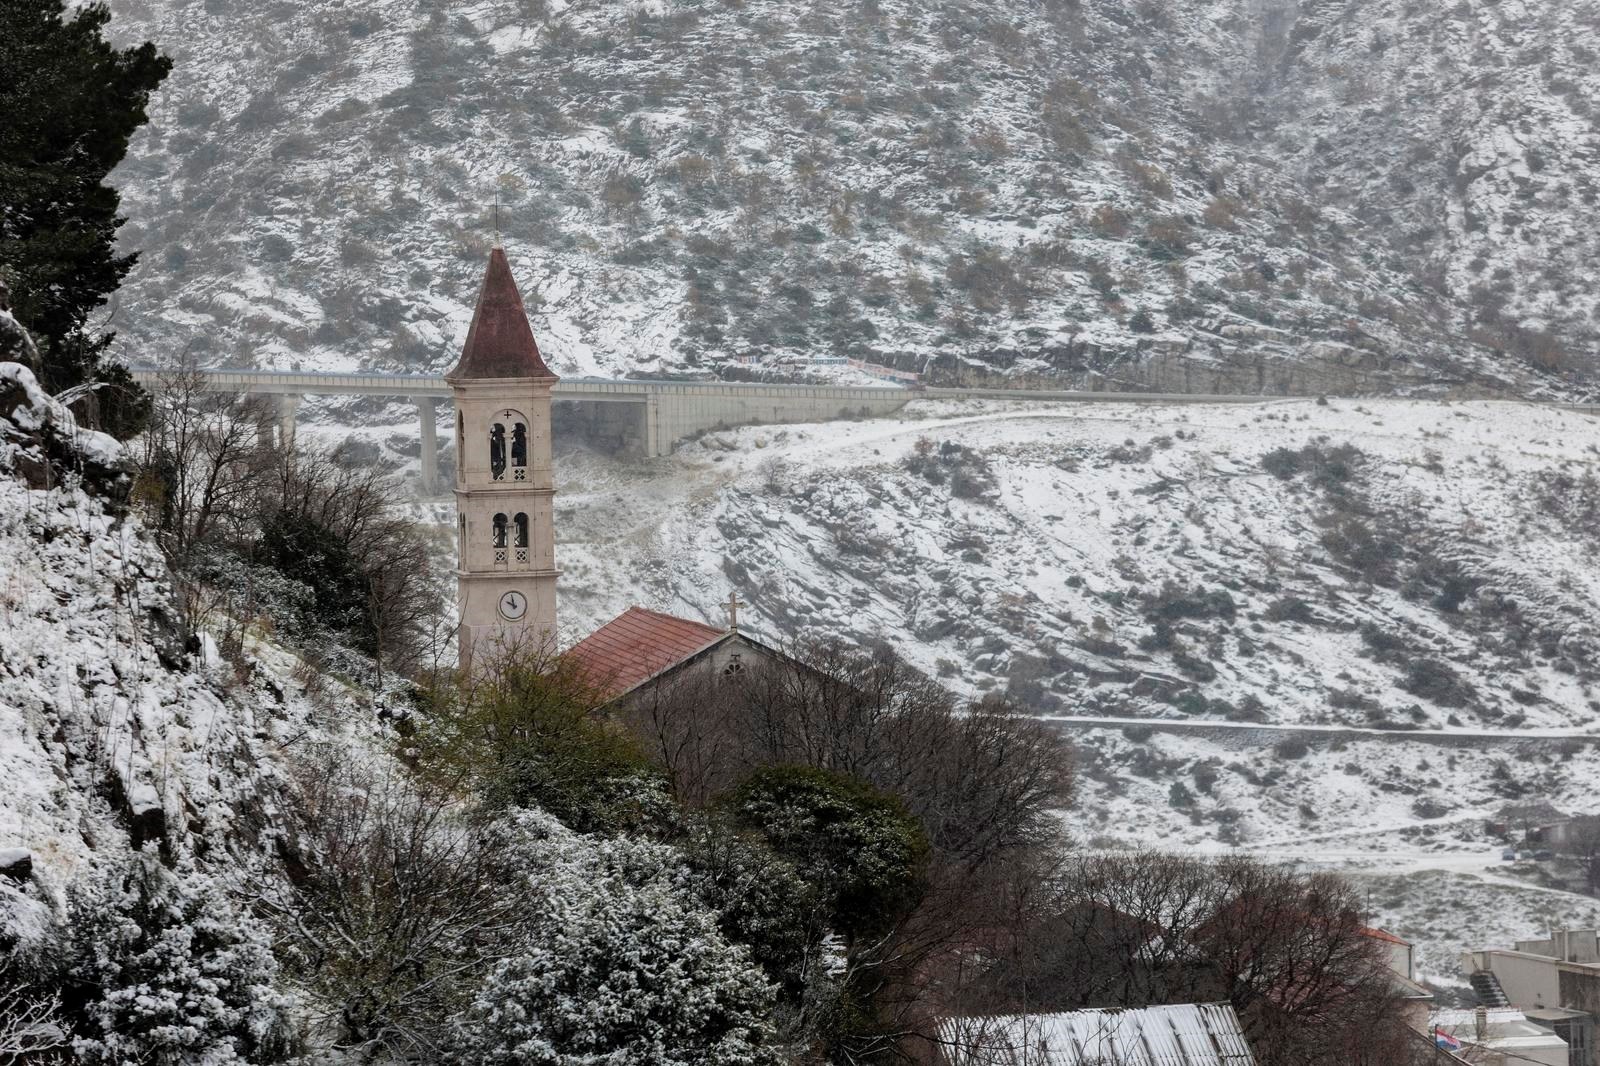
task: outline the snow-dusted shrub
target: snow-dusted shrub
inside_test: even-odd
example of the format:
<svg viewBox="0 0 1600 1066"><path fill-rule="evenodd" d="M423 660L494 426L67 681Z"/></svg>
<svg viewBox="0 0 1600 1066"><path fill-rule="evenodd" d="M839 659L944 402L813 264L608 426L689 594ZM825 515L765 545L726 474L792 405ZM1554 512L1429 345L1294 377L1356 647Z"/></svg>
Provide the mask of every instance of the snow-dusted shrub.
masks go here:
<svg viewBox="0 0 1600 1066"><path fill-rule="evenodd" d="M1280 759L1297 760L1306 756L1310 750L1308 742L1301 736L1289 736L1277 742L1274 746L1274 752Z"/></svg>
<svg viewBox="0 0 1600 1066"><path fill-rule="evenodd" d="M1237 606L1227 591L1219 588L1208 590L1198 584L1190 587L1168 580L1157 593L1142 595L1142 600L1147 620L1163 619L1167 620L1221 618L1229 621L1236 616Z"/></svg>
<svg viewBox="0 0 1600 1066"><path fill-rule="evenodd" d="M48 905L0 879L0 1064L49 1062L69 1044L60 1002L62 933Z"/></svg>
<svg viewBox="0 0 1600 1066"><path fill-rule="evenodd" d="M1430 700L1441 707L1456 708L1470 705L1476 698L1476 689L1452 667L1444 662L1418 655L1405 664L1403 677L1398 686L1411 694Z"/></svg>
<svg viewBox="0 0 1600 1066"><path fill-rule="evenodd" d="M716 914L696 900L679 855L667 846L621 838L599 840L575 835L546 814L519 814L520 840L512 846L527 918L510 953L490 970L457 1032L451 1061L466 1066L594 1066L605 1063L663 1066L759 1066L781 1060L768 1041L773 992L742 947L729 944L718 931Z"/></svg>
<svg viewBox="0 0 1600 1066"><path fill-rule="evenodd" d="M1331 445L1322 439L1308 444L1299 449L1277 448L1265 454L1262 459L1263 468L1278 479L1288 481L1305 472L1313 485L1331 494L1341 493L1359 477L1367 456L1351 444Z"/></svg>
<svg viewBox="0 0 1600 1066"><path fill-rule="evenodd" d="M603 680L587 676L578 663L532 648L484 668L470 685L457 688L441 686L431 691L431 707L417 741L424 765L472 784L492 806L534 807L546 811L580 832L643 829L674 817L667 789L636 740L603 716Z"/></svg>
<svg viewBox="0 0 1600 1066"><path fill-rule="evenodd" d="M311 1044L336 1053L436 1062L442 1037L471 997L479 975L514 926L522 901L506 884L513 875L502 862L505 835L493 825L470 815L446 788L424 788L389 763L351 758L348 752L333 748L302 763L297 835L308 867L300 878L265 883L260 903L276 925L278 951L290 978L304 991L302 1012Z"/></svg>
<svg viewBox="0 0 1600 1066"><path fill-rule="evenodd" d="M116 1064L135 1062L177 1066L275 1062L289 1051L283 999L273 989L276 966L262 928L246 913L236 909L217 881L190 863L175 872L162 864L154 848L147 848L111 870L100 882L75 886L69 901L69 927L73 946L68 1001L74 1015L74 1047L80 1062Z"/></svg>
<svg viewBox="0 0 1600 1066"><path fill-rule="evenodd" d="M920 438L905 461L905 468L913 474L923 477L931 484L941 485L949 480L952 495L959 498L979 500L987 499L995 488L995 479L987 459L978 452L951 441L942 442L936 447L930 438Z"/></svg>

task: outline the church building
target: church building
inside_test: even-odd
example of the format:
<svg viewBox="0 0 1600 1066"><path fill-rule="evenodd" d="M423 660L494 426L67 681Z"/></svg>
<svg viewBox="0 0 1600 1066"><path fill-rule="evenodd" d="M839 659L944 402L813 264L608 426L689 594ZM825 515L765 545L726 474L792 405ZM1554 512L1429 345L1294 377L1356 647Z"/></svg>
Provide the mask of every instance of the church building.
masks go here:
<svg viewBox="0 0 1600 1066"><path fill-rule="evenodd" d="M500 246L493 247L462 355L445 377L455 401L458 615L458 646L461 669L502 656L551 654L557 650L557 606L551 425L552 390L559 378L543 362L506 255ZM566 651L613 702L653 682L697 668L729 675L779 653L739 632L737 596L730 596L726 629L634 606Z"/></svg>

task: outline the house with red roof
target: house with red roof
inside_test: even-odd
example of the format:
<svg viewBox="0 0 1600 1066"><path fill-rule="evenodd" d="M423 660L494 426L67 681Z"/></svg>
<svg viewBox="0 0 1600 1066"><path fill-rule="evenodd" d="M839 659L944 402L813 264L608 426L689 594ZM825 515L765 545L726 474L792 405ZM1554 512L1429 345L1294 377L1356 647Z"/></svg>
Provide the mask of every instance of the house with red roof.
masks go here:
<svg viewBox="0 0 1600 1066"><path fill-rule="evenodd" d="M1428 1016L1434 996L1429 989L1418 982L1416 978L1414 946L1387 930L1367 926L1361 931L1365 936L1381 945L1387 956L1396 992L1406 1001L1405 1010L1407 1019L1412 1028L1420 1032L1428 1032Z"/></svg>

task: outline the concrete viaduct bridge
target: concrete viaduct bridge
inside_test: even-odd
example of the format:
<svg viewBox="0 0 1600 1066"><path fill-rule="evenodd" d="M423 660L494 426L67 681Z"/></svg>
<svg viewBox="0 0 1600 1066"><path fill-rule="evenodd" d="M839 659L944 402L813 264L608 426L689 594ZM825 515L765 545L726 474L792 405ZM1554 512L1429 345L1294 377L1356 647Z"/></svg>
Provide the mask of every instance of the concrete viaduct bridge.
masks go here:
<svg viewBox="0 0 1600 1066"><path fill-rule="evenodd" d="M586 379L562 379L554 388L554 417L559 426L575 427L590 437L648 457L670 454L678 442L698 432L744 424L795 423L884 414L898 409L920 393L902 388ZM352 373L312 373L244 370L201 371L200 388L206 392L272 396L277 399L282 439L293 439L297 409L306 395L351 395L413 400L418 410L421 440L421 479L424 492L433 493L438 487L437 403L453 396L442 376ZM169 372L134 368L133 379L148 389L159 392L171 379Z"/></svg>
<svg viewBox="0 0 1600 1066"><path fill-rule="evenodd" d="M1170 394L1095 391L869 387L572 378L560 381L554 388L554 414L557 430L577 430L589 438L649 457L671 454L679 441L699 432L740 425L796 423L888 414L916 398L989 399L1054 403L1255 404L1278 402L1296 397L1268 395ZM421 479L424 492L434 493L438 486L437 403L453 396L442 376L419 375L222 370L201 372L200 389L208 392L276 396L283 439L293 439L296 412L305 395L357 395L412 400L418 408L421 442ZM168 371L132 369L136 382L158 392L171 380ZM1518 401L1600 415L1600 404L1541 401Z"/></svg>

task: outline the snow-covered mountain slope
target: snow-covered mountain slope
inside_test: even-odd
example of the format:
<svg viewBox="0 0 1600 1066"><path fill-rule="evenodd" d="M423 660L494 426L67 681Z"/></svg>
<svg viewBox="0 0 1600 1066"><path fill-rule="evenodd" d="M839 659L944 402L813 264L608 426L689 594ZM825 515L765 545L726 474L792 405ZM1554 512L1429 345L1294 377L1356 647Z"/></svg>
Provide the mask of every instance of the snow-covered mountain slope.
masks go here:
<svg viewBox="0 0 1600 1066"><path fill-rule="evenodd" d="M1600 246L1593 220L1600 200L1600 109L1600 2L1419 4L1392 0L1299 5L1296 17L1274 27L1270 56L1258 73L1262 113L1255 128L1288 158L1320 200L1346 210L1388 241L1391 255L1418 265L1423 283L1454 301L1463 333L1554 366L1593 359L1600 311L1592 274Z"/></svg>
<svg viewBox="0 0 1600 1066"><path fill-rule="evenodd" d="M1231 848L1356 874L1369 887L1376 919L1421 943L1430 973L1450 976L1465 926L1489 944L1591 919L1594 901L1530 885L1526 870L1508 873L1483 822L1508 803L1541 800L1573 814L1600 811L1592 783L1600 773L1599 614L1600 421L1590 414L1517 404L1331 400L1220 407L913 402L899 418L716 432L656 461L616 459L570 450L558 455L557 531L563 627L576 638L634 602L721 624L730 588L749 604L740 624L769 642L830 633L889 642L923 668L967 692L1005 688L1049 716L1140 719L1127 725L1061 721L1077 743L1080 791L1064 825L1076 839L1099 846L1145 845L1204 851ZM378 444L410 435L404 424L358 430ZM421 504L420 517L450 527L449 503ZM1176 721L1221 723L1202 731L1161 726Z"/></svg>
<svg viewBox="0 0 1600 1066"><path fill-rule="evenodd" d="M222 655L205 635L186 650L165 558L126 507L129 483L110 438L81 431L20 364L0 362L0 986L0 1059L42 1061L70 1046L72 1061L204 1063L516 1060L534 1045L616 1061L767 1061L772 989L744 946L730 942L678 849L643 839L578 834L537 809L512 811L490 830L466 797L403 773L375 695L312 668L221 614L189 619L223 635ZM374 1017L405 1033L383 1044Z"/></svg>
<svg viewBox="0 0 1600 1066"><path fill-rule="evenodd" d="M216 660L214 646L187 648L166 560L135 518L125 513L126 477L86 482L84 474L115 467L116 442L73 426L70 415L38 390L30 374L15 363L0 366L0 636L0 846L12 879L0 878L0 942L29 914L57 903L69 883L147 841L212 855L266 855L288 839L289 758L332 741L373 741L376 717L335 685L317 686L313 695L291 676L295 660L249 637L245 670Z"/></svg>
<svg viewBox="0 0 1600 1066"><path fill-rule="evenodd" d="M1596 213L1586 189L1582 58L1597 36L1581 0L1552 28L1521 28L1509 5L1467 0L1445 12L1396 0L1158 2L772 3L353 0L330 4L258 4L237 0L115 0L118 33L156 39L178 62L117 182L125 191L128 246L145 249L114 320L140 356L239 365L438 370L454 358L495 220L534 302L535 329L560 374L722 372L844 354L922 371L933 381L1008 379L1255 392L1568 392L1589 380L1595 329L1581 265ZM1506 155L1513 140L1540 152L1534 179ZM1437 157L1406 161L1395 145L1426 145ZM1556 29L1564 42L1552 59L1534 45ZM1473 296L1478 281L1508 298Z"/></svg>
<svg viewBox="0 0 1600 1066"><path fill-rule="evenodd" d="M569 491L558 499L565 609L598 618L632 595L711 617L731 583L752 603L760 630L890 636L928 670L978 689L1009 684L1045 711L1107 714L1201 714L1246 721L1444 726L1581 726L1599 715L1592 686L1600 679L1599 580L1593 569L1600 427L1592 415L1512 404L1288 401L1247 407L1077 406L913 403L903 418L712 434L669 459L629 466L577 454L561 466Z"/></svg>
<svg viewBox="0 0 1600 1066"><path fill-rule="evenodd" d="M574 637L635 602L717 622L730 587L751 605L742 623L774 642L817 633L889 641L925 670L967 691L1008 688L1044 715L1222 721L1229 727L1197 734L1068 724L1080 738L1084 785L1075 833L1186 846L1272 841L1283 835L1405 824L1455 840L1474 840L1471 818L1532 795L1572 809L1595 809L1600 666L1600 578L1595 573L1600 425L1592 415L1515 404L1337 400L1238 407L1051 406L916 402L899 418L711 434L668 459L626 462L577 451L558 457L557 526L563 620ZM1252 726L1332 726L1305 736Z"/></svg>

